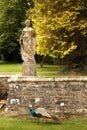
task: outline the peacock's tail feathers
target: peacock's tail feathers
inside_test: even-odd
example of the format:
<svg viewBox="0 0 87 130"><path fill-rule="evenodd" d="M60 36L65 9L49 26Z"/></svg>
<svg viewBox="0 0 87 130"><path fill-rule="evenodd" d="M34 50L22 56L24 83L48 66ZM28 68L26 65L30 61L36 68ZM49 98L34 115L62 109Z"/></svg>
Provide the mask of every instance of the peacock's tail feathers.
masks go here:
<svg viewBox="0 0 87 130"><path fill-rule="evenodd" d="M52 114L50 114L52 119L56 122L56 123L61 124L61 123L60 119L56 116Z"/></svg>

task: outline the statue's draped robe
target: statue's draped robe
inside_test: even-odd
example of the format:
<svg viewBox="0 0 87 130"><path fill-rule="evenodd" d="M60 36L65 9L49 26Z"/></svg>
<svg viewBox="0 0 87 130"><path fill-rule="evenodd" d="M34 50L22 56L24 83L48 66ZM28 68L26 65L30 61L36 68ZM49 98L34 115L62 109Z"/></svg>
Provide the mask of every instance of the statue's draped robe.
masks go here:
<svg viewBox="0 0 87 130"><path fill-rule="evenodd" d="M24 62L28 62L32 63L35 62L35 58L34 57L36 49L36 39L35 34L36 36L35 31L33 28L29 27L25 27L22 32L22 34L20 38L21 49L21 53L22 59Z"/></svg>

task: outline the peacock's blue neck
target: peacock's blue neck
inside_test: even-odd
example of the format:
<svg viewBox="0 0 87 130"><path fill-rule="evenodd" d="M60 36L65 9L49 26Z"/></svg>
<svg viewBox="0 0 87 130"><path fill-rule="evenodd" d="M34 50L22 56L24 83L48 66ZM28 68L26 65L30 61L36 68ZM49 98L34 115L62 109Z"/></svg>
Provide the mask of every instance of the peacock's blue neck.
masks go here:
<svg viewBox="0 0 87 130"><path fill-rule="evenodd" d="M35 111L35 110L31 108L30 111L31 115L35 117L41 118L42 116L42 115L38 113L38 115Z"/></svg>
<svg viewBox="0 0 87 130"><path fill-rule="evenodd" d="M35 117L36 115L35 110L34 112L34 108L33 110L31 107L30 112L32 115L33 116Z"/></svg>

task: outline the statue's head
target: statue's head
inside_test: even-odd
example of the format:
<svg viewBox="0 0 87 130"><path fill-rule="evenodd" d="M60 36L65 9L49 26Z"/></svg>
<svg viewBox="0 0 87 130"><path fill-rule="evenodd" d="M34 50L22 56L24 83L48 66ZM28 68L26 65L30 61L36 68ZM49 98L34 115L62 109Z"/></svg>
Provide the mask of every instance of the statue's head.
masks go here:
<svg viewBox="0 0 87 130"><path fill-rule="evenodd" d="M30 20L28 18L25 22L26 27L27 26L30 26Z"/></svg>

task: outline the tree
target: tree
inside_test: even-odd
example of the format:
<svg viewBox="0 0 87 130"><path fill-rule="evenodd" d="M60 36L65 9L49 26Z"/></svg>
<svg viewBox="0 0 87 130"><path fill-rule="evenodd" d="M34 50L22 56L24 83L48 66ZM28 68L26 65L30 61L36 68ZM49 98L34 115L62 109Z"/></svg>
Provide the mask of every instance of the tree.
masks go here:
<svg viewBox="0 0 87 130"><path fill-rule="evenodd" d="M20 58L20 53L19 38L21 30L23 26L23 21L25 20L26 16L26 10L30 8L29 5L30 7L29 3L30 4L29 2L33 3L31 2L33 1L27 0L1 0L0 3L0 54L3 54L4 56L4 60L18 61Z"/></svg>
<svg viewBox="0 0 87 130"><path fill-rule="evenodd" d="M34 22L34 26L36 30L37 34L37 54L42 55L48 55L54 58L58 58L59 57L63 58L68 55L69 57L72 53L75 58L76 55L81 56L87 55L87 47L86 43L87 39L87 29L86 31L87 25L86 21L87 9L87 4L86 0L80 0L76 1L70 0L54 0L56 1L48 0L43 0L45 1L39 0L34 0L34 8L28 11L29 15L29 16L32 20Z"/></svg>

